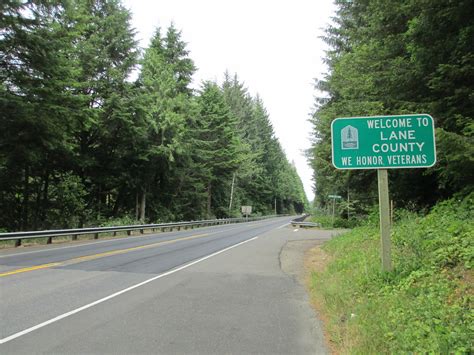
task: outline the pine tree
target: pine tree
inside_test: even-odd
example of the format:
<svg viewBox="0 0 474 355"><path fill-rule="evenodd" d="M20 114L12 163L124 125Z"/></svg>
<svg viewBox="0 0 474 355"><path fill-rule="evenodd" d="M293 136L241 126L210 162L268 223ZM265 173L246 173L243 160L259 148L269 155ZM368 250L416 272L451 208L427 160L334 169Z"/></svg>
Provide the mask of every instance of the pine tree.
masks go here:
<svg viewBox="0 0 474 355"><path fill-rule="evenodd" d="M241 143L237 129L237 121L225 101L224 96L217 84L210 82L205 82L202 87L200 95L197 100L199 109L199 118L196 122L194 144L195 150L194 159L198 164L201 176L206 186L207 199L206 204L206 211L208 218L212 215L220 216L228 214L227 206L229 199L230 185L233 173L237 170L242 159L240 147Z"/></svg>

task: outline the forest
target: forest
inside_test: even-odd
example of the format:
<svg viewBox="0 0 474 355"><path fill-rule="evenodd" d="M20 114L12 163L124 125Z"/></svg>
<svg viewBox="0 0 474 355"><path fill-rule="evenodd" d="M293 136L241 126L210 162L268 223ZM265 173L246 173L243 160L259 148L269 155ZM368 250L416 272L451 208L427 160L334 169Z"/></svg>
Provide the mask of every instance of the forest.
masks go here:
<svg viewBox="0 0 474 355"><path fill-rule="evenodd" d="M312 118L313 130L313 148L307 153L314 171L316 206L324 209L330 202L328 196L334 194L343 196L345 201L341 204L341 217L366 215L377 202L377 183L376 170L337 170L332 166L330 125L334 118L424 113L429 114L435 119L437 163L430 169L391 169L389 173L390 193L396 207L407 208L418 211L431 207L439 201L456 196L461 198L473 191L474 181L474 26L472 16L474 5L473 1L427 0L407 0L401 1L335 0L337 11L323 38L328 47L325 59L329 72L323 77L317 79L315 85L318 93Z"/></svg>
<svg viewBox="0 0 474 355"><path fill-rule="evenodd" d="M336 0L337 12L324 37L328 48L325 59L328 66L327 74L316 81L318 97L313 115L313 147L308 153L316 180L315 221L327 227L355 227L322 245L319 256L328 263L311 274L311 290L315 305L324 320L333 354L471 354L473 347L473 296L474 226L474 39L474 1L426 0ZM381 270L381 243L376 170L337 170L332 166L330 124L337 117L400 115L429 114L434 117L437 161L431 168L389 169L389 190L393 202L390 239L393 270L386 272ZM335 219L331 219L325 211L333 204L328 195L341 195Z"/></svg>
<svg viewBox="0 0 474 355"><path fill-rule="evenodd" d="M251 205L256 215L300 213L309 205L301 181L294 166L289 162L273 130L269 116L260 97L251 95L236 74L225 73L223 83L205 81L196 89L192 88L193 75L197 70L179 30L173 25L166 29L157 28L147 48L140 48L131 24L131 13L117 0L32 1L6 0L0 6L0 179L0 230L7 231L48 229L124 223L188 220L240 216L240 205Z"/></svg>

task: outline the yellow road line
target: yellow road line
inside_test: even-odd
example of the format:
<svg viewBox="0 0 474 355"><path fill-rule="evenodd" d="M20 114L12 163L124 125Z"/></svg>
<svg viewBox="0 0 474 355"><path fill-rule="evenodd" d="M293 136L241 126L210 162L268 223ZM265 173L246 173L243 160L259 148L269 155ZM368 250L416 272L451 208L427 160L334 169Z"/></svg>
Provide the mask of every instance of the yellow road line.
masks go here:
<svg viewBox="0 0 474 355"><path fill-rule="evenodd" d="M0 274L0 277L2 277L16 274L21 273L37 270L47 268L53 267L62 264L60 263L48 263L50 264L45 264L36 266L19 269L10 271L3 273Z"/></svg>
<svg viewBox="0 0 474 355"><path fill-rule="evenodd" d="M127 253L128 252L161 246L174 243L181 241L190 240L207 236L210 234L200 234L187 237L164 241L130 248L124 249L115 250L107 252L83 256L59 262L46 264L30 267L9 271L4 273L0 273L0 277L2 277L21 273L43 269L61 265L62 266L74 264L82 262L87 261L98 259L104 257Z"/></svg>

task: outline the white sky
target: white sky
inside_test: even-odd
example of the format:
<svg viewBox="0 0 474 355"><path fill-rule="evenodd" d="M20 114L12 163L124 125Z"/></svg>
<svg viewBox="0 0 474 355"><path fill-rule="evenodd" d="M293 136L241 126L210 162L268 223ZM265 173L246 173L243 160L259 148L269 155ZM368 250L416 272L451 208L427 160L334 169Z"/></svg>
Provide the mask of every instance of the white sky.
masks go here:
<svg viewBox="0 0 474 355"><path fill-rule="evenodd" d="M221 83L223 79L223 74L227 69L232 75L236 73L252 95L259 94L263 100L273 125L275 133L283 147L290 162L294 161L298 172L303 182L307 196L311 201L314 196L312 189L312 172L302 152L311 146L310 139L311 125L308 120L314 104L314 96L313 79L325 72L326 68L322 61L326 47L319 37L330 20L335 8L331 0L187 0L123 0L124 5L133 12L133 26L136 30L141 47L146 48L156 27L161 27L164 32L172 21L178 30L182 30L182 38L187 44L190 55L198 69L194 77L194 87L198 88L202 80L215 80Z"/></svg>

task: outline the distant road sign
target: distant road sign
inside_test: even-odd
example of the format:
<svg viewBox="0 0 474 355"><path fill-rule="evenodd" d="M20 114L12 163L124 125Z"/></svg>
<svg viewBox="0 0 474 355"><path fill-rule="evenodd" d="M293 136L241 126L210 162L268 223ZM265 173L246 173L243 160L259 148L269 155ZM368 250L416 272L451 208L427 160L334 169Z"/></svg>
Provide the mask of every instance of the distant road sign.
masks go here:
<svg viewBox="0 0 474 355"><path fill-rule="evenodd" d="M252 206L241 206L241 208L242 214L246 215L250 215L252 212Z"/></svg>
<svg viewBox="0 0 474 355"><path fill-rule="evenodd" d="M329 198L337 199L341 199L342 197L343 196L335 195L328 195Z"/></svg>
<svg viewBox="0 0 474 355"><path fill-rule="evenodd" d="M333 165L338 169L376 169L399 168L423 168L433 166L436 162L435 140L434 133L434 120L429 114L414 114L412 115L385 116L342 118L335 119L331 124L332 146L332 157Z"/></svg>

